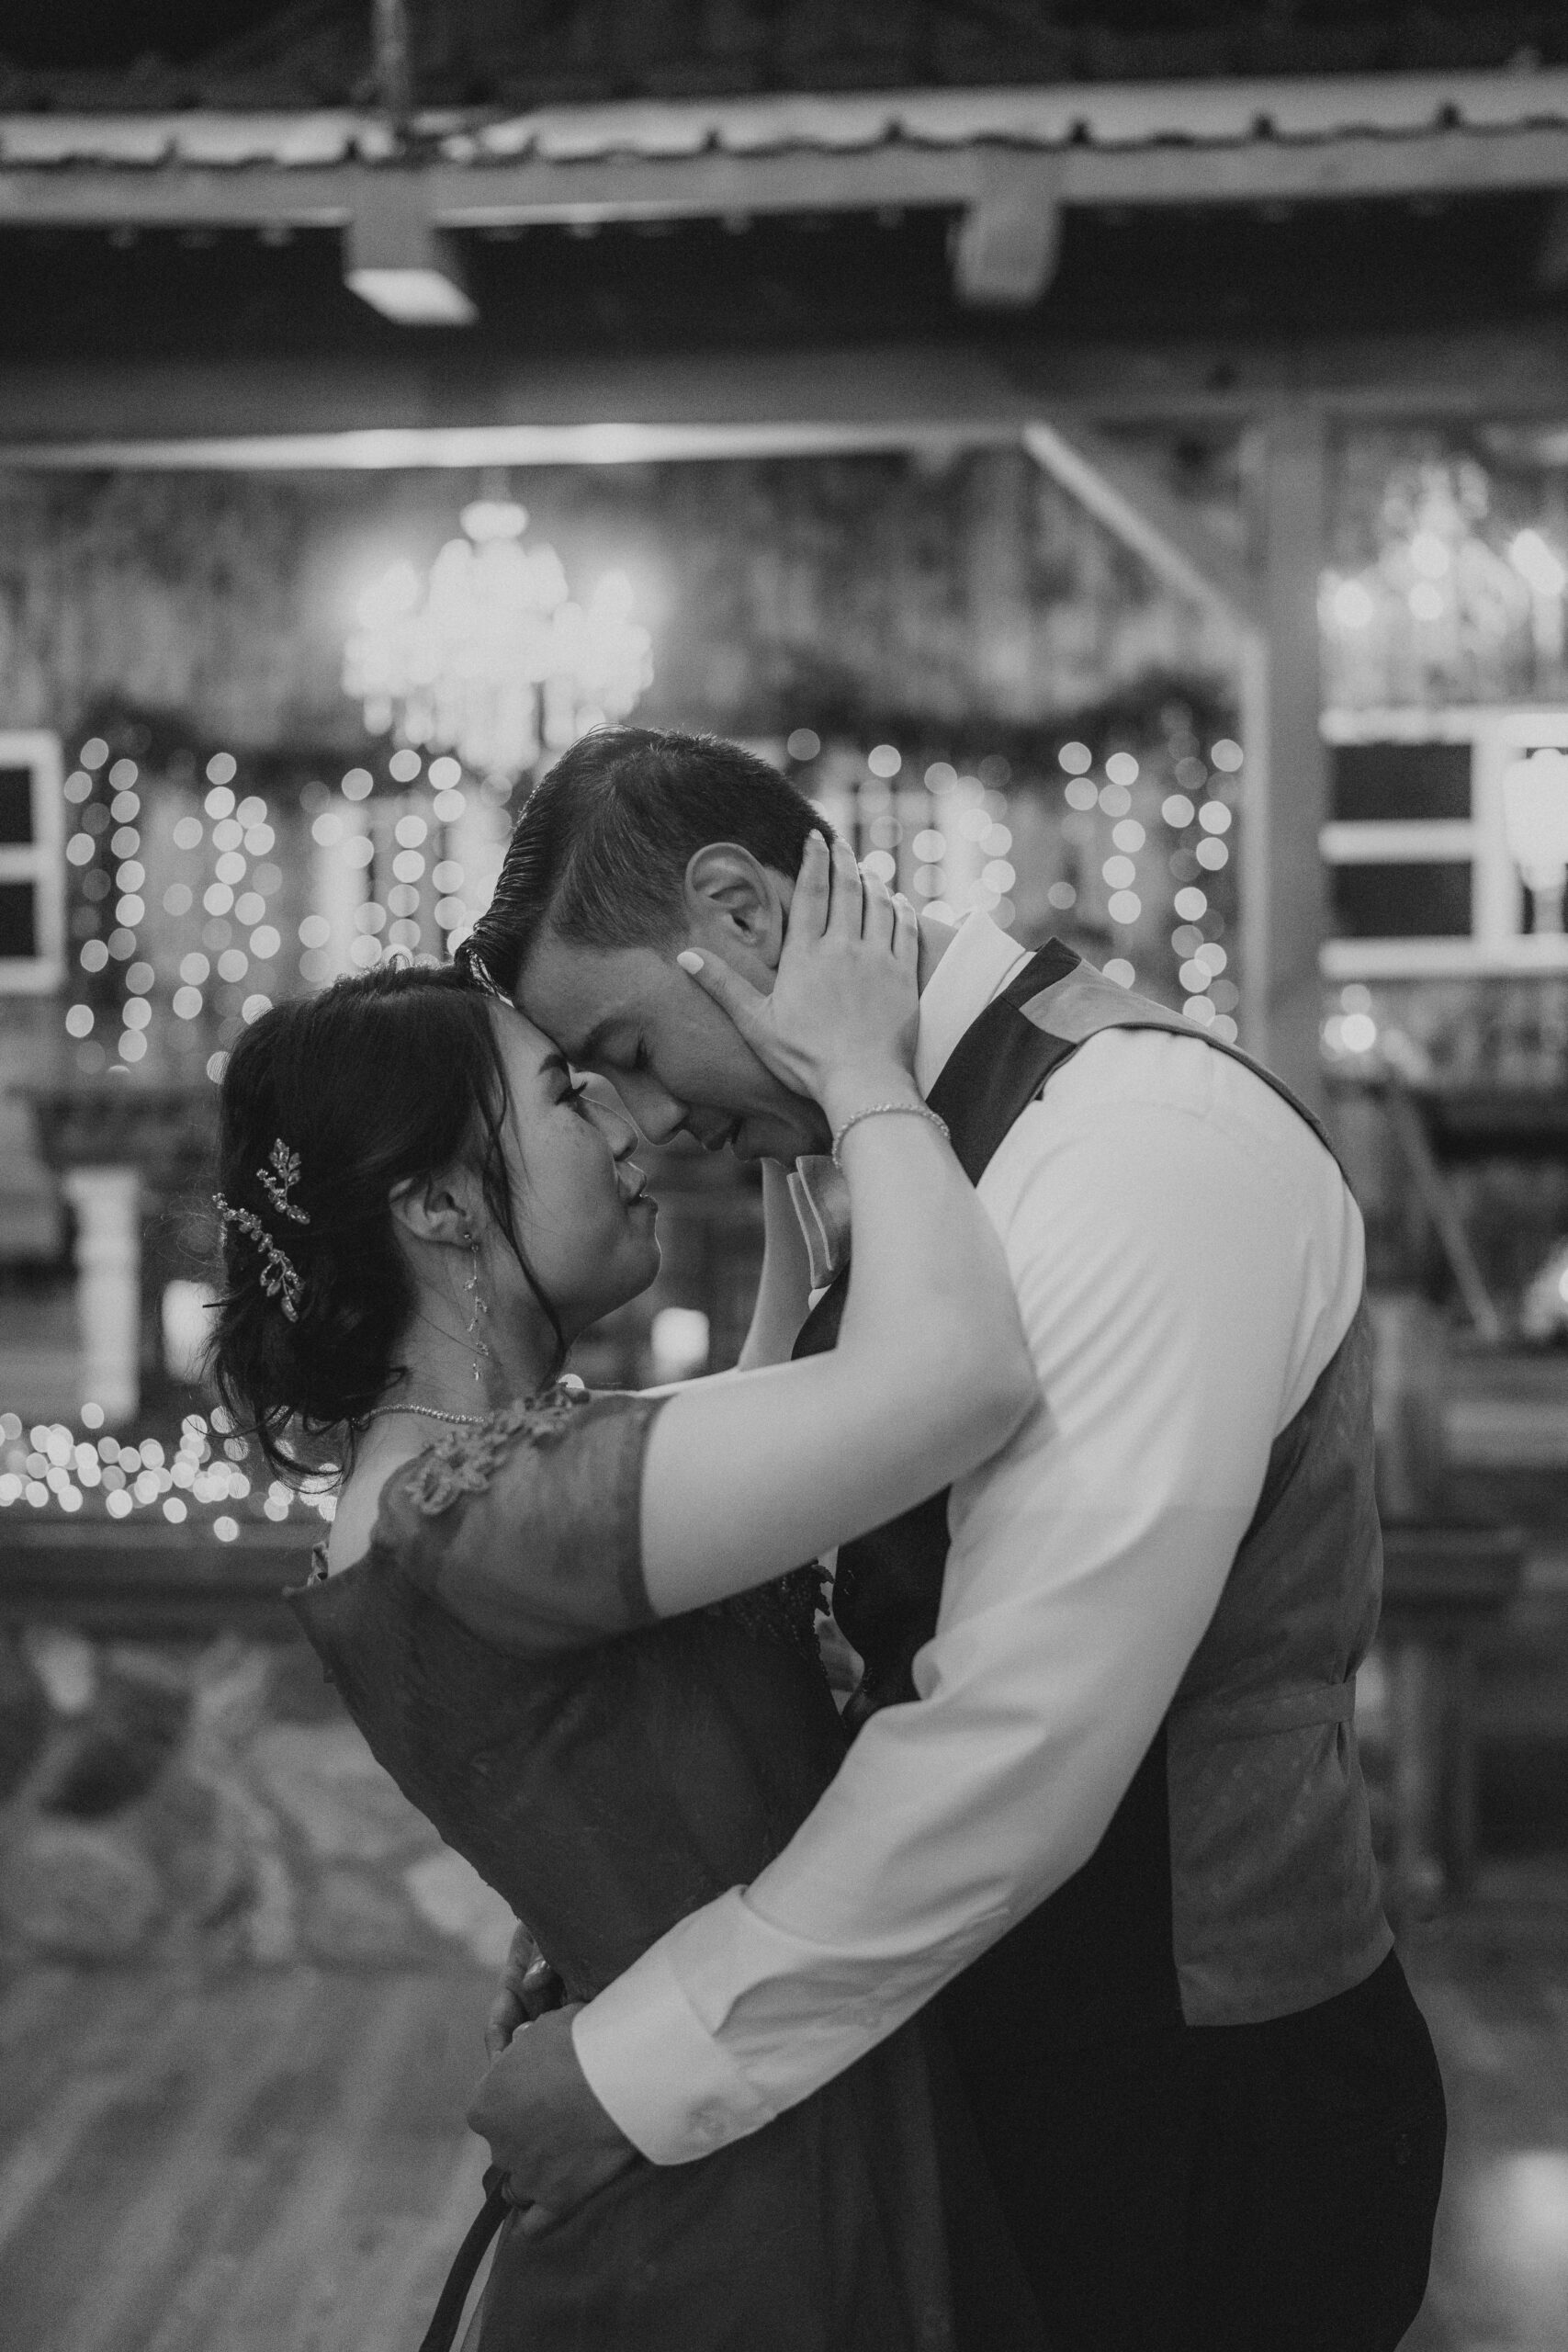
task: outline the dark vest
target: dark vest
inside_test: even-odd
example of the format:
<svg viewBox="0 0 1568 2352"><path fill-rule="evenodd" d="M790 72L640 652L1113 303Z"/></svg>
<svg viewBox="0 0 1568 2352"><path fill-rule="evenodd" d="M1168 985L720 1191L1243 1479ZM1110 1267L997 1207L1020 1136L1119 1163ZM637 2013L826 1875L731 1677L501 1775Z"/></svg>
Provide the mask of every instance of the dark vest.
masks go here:
<svg viewBox="0 0 1568 2352"><path fill-rule="evenodd" d="M1071 2034L1091 2024L1245 2024L1294 2013L1359 1984L1389 1951L1352 1723L1355 1672L1377 1626L1382 1551L1373 1496L1370 1329L1364 1305L1305 1404L1274 1442L1256 1513L1239 1545L1218 1605L1168 1712L1091 1860L964 1975L964 1998L1050 2004ZM1091 1036L1109 1027L1168 1029L1232 1055L1284 1099L1330 1149L1318 1124L1270 1073L1178 1015L1124 990L1052 941L966 1031L931 1092L967 1175L977 1182L1002 1138L1055 1070ZM949 1540L945 1492L840 1552L833 1612L866 1667L848 1719L916 1697L910 1662L936 1628ZM820 1298L795 1347L804 1355L835 1344L850 1276L847 1269Z"/></svg>

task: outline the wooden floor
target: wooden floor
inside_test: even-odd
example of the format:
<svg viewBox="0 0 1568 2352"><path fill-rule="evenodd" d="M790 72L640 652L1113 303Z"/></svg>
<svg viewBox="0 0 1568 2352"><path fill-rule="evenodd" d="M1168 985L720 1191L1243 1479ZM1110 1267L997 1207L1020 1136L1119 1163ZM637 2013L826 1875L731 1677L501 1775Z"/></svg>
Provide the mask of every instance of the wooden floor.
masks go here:
<svg viewBox="0 0 1568 2352"><path fill-rule="evenodd" d="M202 1982L193 1976L33 1969L0 1989L0 2342L7 2352L414 2352L448 2257L477 2203L481 2154L460 2120L480 2066L488 1979L466 1966L435 1975L244 1974ZM1568 1872L1496 1874L1468 1916L1413 1938L1407 1957L1443 2055L1454 2130L1432 2290L1407 2352L1568 2352Z"/></svg>
<svg viewBox="0 0 1568 2352"><path fill-rule="evenodd" d="M1404 1959L1438 2046L1450 2106L1449 2160L1430 2287L1425 2309L1406 2340L1406 2352L1568 2352L1568 1864L1495 1866L1484 1873L1478 1899L1465 1912L1407 1939Z"/></svg>
<svg viewBox="0 0 1568 2352"><path fill-rule="evenodd" d="M202 1983L163 1976L41 1969L16 1978L0 2000L0 2341L8 2352L413 2352L452 2254L479 2203L483 2152L462 2123L467 2098L483 2066L482 2021L491 1987L476 1970L433 1975L339 1975L302 1970Z"/></svg>

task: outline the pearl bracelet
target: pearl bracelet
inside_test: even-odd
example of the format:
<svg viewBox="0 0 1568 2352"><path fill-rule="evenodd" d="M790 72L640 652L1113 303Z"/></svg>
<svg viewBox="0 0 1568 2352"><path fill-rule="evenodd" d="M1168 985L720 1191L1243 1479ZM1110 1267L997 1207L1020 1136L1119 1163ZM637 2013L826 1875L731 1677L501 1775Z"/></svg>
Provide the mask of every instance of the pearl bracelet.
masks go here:
<svg viewBox="0 0 1568 2352"><path fill-rule="evenodd" d="M853 1113L839 1125L833 1134L830 1147L833 1162L842 1172L840 1150L844 1137L859 1123L880 1115L903 1114L919 1117L934 1126L945 1141L950 1139L950 1131L946 1123L924 1102L904 1101L868 1105Z"/></svg>

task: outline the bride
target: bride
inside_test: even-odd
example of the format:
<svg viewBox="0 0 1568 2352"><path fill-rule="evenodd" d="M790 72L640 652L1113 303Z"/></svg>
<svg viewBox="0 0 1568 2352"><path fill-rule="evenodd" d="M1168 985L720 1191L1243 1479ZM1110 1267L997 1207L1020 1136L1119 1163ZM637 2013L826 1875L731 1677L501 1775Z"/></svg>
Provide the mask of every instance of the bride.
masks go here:
<svg viewBox="0 0 1568 2352"><path fill-rule="evenodd" d="M817 1654L818 1556L972 1470L1013 1433L1035 1392L1000 1247L912 1077L918 946L914 913L813 835L795 887L773 1008L780 1040L833 1128L853 1208L856 1277L834 1352L784 1362L806 1306L803 1254L770 1170L768 1259L742 1369L662 1392L590 1394L560 1375L571 1339L649 1284L659 1265L655 1215L625 1115L584 1091L546 1036L445 969L377 970L261 1016L235 1048L222 1084L220 1155L226 1284L212 1353L219 1391L279 1467L296 1467L291 1442L329 1434L348 1466L326 1555L293 1606L368 1744L412 1800L511 1904L575 1999L591 1997L684 1914L756 1874L787 1841L840 1765L844 1737ZM488 2352L1037 2352L1041 2338L931 2030L919 2020L765 2128L696 2164L660 2169L633 2159L580 2211L539 2235L509 2213L468 2343Z"/></svg>

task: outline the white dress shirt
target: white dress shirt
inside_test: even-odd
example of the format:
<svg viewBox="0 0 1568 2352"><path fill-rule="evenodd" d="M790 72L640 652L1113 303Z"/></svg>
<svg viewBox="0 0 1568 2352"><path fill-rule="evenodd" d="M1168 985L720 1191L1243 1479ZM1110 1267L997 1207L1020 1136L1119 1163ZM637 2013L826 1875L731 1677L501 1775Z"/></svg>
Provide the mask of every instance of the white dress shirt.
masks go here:
<svg viewBox="0 0 1568 2352"><path fill-rule="evenodd" d="M1040 1403L1005 1449L951 1491L949 1555L937 1631L913 1664L919 1700L875 1713L788 1848L751 1884L714 1900L673 1928L575 2018L574 2043L590 2086L629 2139L656 2164L682 2163L760 2127L860 2058L1087 1860L1106 1829L1208 1623L1258 1497L1272 1442L1299 1410L1349 1327L1364 1280L1361 1219L1332 1157L1270 1087L1194 1035L1112 1029L1086 1042L1002 1140L977 1188L1004 1244L1040 1381ZM922 991L916 1080L927 1091L964 1032L1025 958L983 915L970 916Z"/></svg>

